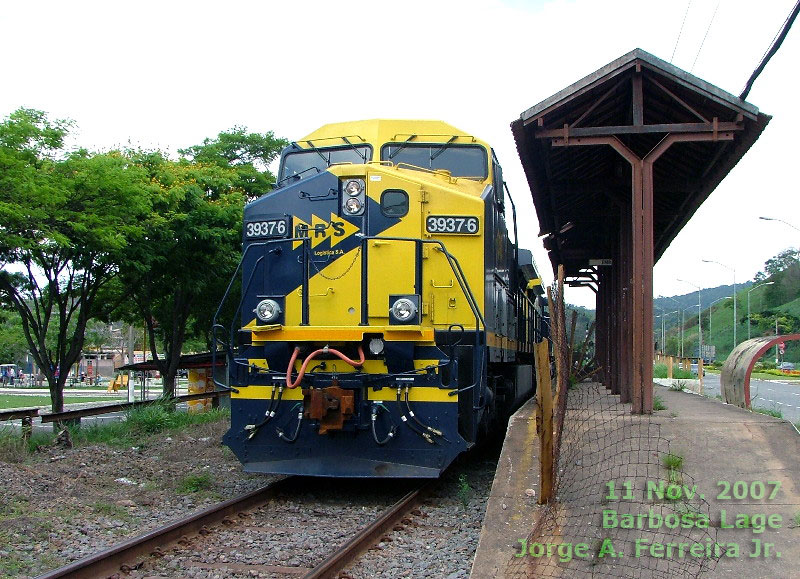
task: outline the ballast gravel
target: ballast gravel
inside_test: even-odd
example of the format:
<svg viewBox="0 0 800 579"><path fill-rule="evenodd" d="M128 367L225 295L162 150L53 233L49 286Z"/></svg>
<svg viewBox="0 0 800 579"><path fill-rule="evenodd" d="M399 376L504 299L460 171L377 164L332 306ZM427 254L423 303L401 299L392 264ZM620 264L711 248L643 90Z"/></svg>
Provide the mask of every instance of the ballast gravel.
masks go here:
<svg viewBox="0 0 800 579"><path fill-rule="evenodd" d="M225 421L189 427L177 433L154 435L126 449L101 445L66 449L54 447L42 448L22 462L0 461L0 576L31 577L74 561L191 513L265 485L276 477L245 474L233 454L219 442L229 425ZM404 486L390 481L363 481L355 483L314 479L297 490L296 496L283 496L245 515L228 528L213 528L209 534L191 538L186 545L167 550L157 559L152 557L123 577L287 577L318 563L400 496ZM340 576L356 579L378 577L467 577L472 563L499 452L489 451L459 463L445 474L422 505ZM276 572L275 567L299 568L292 574Z"/></svg>

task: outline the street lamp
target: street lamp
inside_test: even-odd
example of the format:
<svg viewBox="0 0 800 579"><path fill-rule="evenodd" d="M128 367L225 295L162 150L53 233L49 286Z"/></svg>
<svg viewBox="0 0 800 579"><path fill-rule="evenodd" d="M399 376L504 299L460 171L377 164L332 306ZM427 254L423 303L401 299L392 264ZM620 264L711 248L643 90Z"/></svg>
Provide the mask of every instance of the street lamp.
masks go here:
<svg viewBox="0 0 800 579"><path fill-rule="evenodd" d="M686 311L693 310L694 306L690 306L689 308L681 309L681 323L680 346L680 357L683 358L684 356L684 312Z"/></svg>
<svg viewBox="0 0 800 579"><path fill-rule="evenodd" d="M702 318L701 311L702 313L701 298L701 287L691 282L685 281L687 280L678 279L676 280L691 285L697 288L698 292L698 354L698 358L703 358L702 353L702 324L701 322Z"/></svg>
<svg viewBox="0 0 800 579"><path fill-rule="evenodd" d="M733 273L733 342L733 347L735 348L737 344L736 334L737 318L736 278L735 268L726 265L716 261L703 259L702 261L706 263L713 263L721 266L732 271Z"/></svg>
<svg viewBox="0 0 800 579"><path fill-rule="evenodd" d="M799 229L793 225L781 219L777 218L766 217L761 216L759 219L767 221L777 221L782 223L798 231L800 231L800 229Z"/></svg>
<svg viewBox="0 0 800 579"><path fill-rule="evenodd" d="M661 318L661 348L662 353L666 353L665 329L665 317L672 314L679 313L680 310L676 310L671 312L665 312L664 313L662 309L662 314L657 315L656 318Z"/></svg>
<svg viewBox="0 0 800 579"><path fill-rule="evenodd" d="M712 301L709 307L709 322L708 326L710 338L708 339L711 339L711 317L713 305L714 305L720 301L727 299L732 299L732 297L730 296L726 296L717 299L717 300Z"/></svg>
<svg viewBox="0 0 800 579"><path fill-rule="evenodd" d="M747 295L747 317L748 337L748 341L750 338L750 329L751 325L750 318L750 293L755 290L761 287L768 285L771 285L775 282L769 281L771 282L766 282L758 285L748 290Z"/></svg>

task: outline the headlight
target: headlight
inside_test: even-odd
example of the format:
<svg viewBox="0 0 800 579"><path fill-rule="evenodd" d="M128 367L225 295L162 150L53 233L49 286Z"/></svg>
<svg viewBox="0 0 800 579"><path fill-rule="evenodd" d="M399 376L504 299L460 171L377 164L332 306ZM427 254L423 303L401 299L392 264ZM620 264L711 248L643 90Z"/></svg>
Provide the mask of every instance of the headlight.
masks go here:
<svg viewBox="0 0 800 579"><path fill-rule="evenodd" d="M397 299L392 306L390 312L395 319L401 322L405 322L413 318L417 312L417 306L409 299L405 298Z"/></svg>
<svg viewBox="0 0 800 579"><path fill-rule="evenodd" d="M358 195L363 192L364 186L363 182L357 179L352 179L346 182L344 189L349 196L354 197Z"/></svg>
<svg viewBox="0 0 800 579"><path fill-rule="evenodd" d="M383 341L379 338L372 338L370 341L368 346L370 351L373 355L378 355L382 353L384 349L384 345Z"/></svg>
<svg viewBox="0 0 800 579"><path fill-rule="evenodd" d="M346 211L352 214L355 214L361 211L362 207L362 203L356 198L349 198L345 203L345 207Z"/></svg>
<svg viewBox="0 0 800 579"><path fill-rule="evenodd" d="M276 301L269 299L265 299L258 303L257 307L254 310L258 319L264 322L271 322L275 320L280 316L281 310L280 306Z"/></svg>

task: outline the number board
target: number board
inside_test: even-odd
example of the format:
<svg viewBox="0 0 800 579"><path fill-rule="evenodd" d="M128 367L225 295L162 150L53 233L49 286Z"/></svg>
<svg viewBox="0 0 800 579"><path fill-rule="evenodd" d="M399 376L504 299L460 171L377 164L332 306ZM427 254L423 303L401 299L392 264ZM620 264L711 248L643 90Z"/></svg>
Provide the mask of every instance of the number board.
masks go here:
<svg viewBox="0 0 800 579"><path fill-rule="evenodd" d="M474 235L479 233L479 221L477 217L469 216L449 216L431 215L426 218L426 232L430 233L445 234L461 234Z"/></svg>
<svg viewBox="0 0 800 579"><path fill-rule="evenodd" d="M286 219L266 219L264 220L252 221L244 224L244 234L246 238L265 238L282 237L286 236L288 229Z"/></svg>

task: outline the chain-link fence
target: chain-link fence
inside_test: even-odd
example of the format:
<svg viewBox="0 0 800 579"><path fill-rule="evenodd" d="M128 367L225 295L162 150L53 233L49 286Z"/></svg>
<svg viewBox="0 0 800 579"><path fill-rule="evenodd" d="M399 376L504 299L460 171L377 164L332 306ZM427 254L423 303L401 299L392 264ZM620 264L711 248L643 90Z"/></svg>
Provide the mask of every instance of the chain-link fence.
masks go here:
<svg viewBox="0 0 800 579"><path fill-rule="evenodd" d="M695 577L713 568L724 551L716 542L716 528L712 526L708 504L697 492L692 479L682 471L682 457L670 453L669 441L660 434L660 426L647 415L633 415L629 404L620 404L618 396L610 394L602 384L587 381L568 388L566 335L564 321L563 276L561 272L555 288L550 288L551 334L558 373L553 421L554 437L554 493L551 502L540 507L539 517L524 546L527 554L521 555L523 544L519 545L504 569L506 577Z"/></svg>

